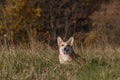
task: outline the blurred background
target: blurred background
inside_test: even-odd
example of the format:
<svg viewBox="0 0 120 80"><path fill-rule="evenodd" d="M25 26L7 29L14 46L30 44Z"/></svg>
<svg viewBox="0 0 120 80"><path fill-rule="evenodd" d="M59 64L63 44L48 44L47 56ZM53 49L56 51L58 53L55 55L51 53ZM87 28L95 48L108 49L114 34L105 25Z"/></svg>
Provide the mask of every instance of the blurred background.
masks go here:
<svg viewBox="0 0 120 80"><path fill-rule="evenodd" d="M1 39L0 44L4 44L4 35L6 35L6 39L8 44L13 44L17 45L22 43L23 44L30 43L28 42L34 41L38 41L49 44L51 46L56 46L56 39L59 35L60 36L65 40L72 36L75 38L75 43L79 46L83 45L84 46L97 46L95 45L103 46L107 45L118 46L120 45L120 1L118 0L0 0L0 41Z"/></svg>

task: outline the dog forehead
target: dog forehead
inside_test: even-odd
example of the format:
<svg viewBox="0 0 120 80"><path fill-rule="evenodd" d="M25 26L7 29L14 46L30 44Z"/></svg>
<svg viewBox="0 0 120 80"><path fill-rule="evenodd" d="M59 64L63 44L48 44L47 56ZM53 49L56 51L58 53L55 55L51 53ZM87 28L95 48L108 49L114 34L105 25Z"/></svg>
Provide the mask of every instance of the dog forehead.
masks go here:
<svg viewBox="0 0 120 80"><path fill-rule="evenodd" d="M61 45L68 45L67 42L62 42Z"/></svg>
<svg viewBox="0 0 120 80"><path fill-rule="evenodd" d="M60 47L64 46L62 45L66 46L68 44L65 42L61 42L61 43L57 45Z"/></svg>

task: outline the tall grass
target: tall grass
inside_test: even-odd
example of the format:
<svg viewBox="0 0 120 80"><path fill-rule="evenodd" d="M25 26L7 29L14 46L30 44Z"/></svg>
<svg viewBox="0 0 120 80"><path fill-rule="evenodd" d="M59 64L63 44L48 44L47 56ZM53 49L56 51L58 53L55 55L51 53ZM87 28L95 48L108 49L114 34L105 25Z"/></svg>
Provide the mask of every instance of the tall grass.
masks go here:
<svg viewBox="0 0 120 80"><path fill-rule="evenodd" d="M86 59L86 63L79 62L73 62L69 64L63 65L59 64L58 57L58 50L54 49L53 49L47 45L44 45L40 43L35 43L37 44L32 45L32 47L28 46L29 47L22 46L16 47L12 46L7 49L3 47L0 48L0 80L120 80L120 49L118 48L114 48L110 47L102 49L102 48L91 48L74 47L76 53L78 53L81 57Z"/></svg>

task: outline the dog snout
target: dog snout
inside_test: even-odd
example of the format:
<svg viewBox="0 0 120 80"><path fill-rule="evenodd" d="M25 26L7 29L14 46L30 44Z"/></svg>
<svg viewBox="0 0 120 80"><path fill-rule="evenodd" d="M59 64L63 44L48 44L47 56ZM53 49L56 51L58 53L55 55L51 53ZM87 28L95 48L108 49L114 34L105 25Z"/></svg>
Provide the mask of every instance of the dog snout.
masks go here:
<svg viewBox="0 0 120 80"><path fill-rule="evenodd" d="M68 51L69 49L65 47L64 50L64 51Z"/></svg>

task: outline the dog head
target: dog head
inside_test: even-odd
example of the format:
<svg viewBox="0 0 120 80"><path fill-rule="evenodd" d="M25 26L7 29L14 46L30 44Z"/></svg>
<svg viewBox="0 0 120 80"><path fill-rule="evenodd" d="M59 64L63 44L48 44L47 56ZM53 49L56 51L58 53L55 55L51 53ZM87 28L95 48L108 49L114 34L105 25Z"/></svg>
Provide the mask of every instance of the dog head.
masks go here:
<svg viewBox="0 0 120 80"><path fill-rule="evenodd" d="M69 55L73 53L73 51L72 47L74 39L73 37L70 37L68 41L64 42L66 41L63 41L61 37L58 37L57 40L58 45L60 54L67 55Z"/></svg>

